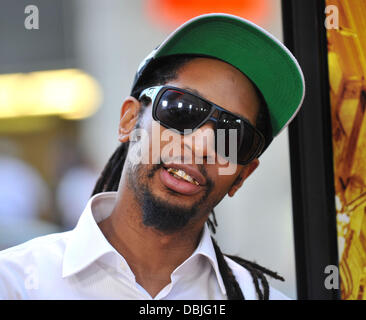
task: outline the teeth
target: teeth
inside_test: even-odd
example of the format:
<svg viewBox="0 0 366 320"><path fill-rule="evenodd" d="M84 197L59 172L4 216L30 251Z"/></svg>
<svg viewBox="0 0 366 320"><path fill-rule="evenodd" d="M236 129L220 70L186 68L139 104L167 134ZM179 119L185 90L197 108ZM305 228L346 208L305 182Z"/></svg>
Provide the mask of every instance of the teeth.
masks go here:
<svg viewBox="0 0 366 320"><path fill-rule="evenodd" d="M191 183L197 185L199 185L199 183L193 178L184 171L184 170L172 168L168 168L167 171L174 176L175 176Z"/></svg>

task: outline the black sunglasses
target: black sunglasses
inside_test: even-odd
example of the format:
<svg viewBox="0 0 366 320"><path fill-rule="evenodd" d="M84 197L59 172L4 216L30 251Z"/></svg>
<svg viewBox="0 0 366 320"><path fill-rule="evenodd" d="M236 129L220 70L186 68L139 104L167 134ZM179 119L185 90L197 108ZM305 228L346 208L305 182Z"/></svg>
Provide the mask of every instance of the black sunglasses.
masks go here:
<svg viewBox="0 0 366 320"><path fill-rule="evenodd" d="M152 113L153 119L168 129L174 129L181 134L187 134L187 129L194 131L209 121L213 121L215 128L215 150L223 156L227 157L229 153L229 142L230 130L236 130L237 146L237 159L229 159L229 161L244 165L249 163L260 155L265 143L264 137L248 120L229 111L189 91L180 88L169 86L155 86L143 90L138 99L140 100L145 97L150 99L152 103ZM218 129L224 133L224 140L218 139ZM225 141L225 148L217 148L219 142Z"/></svg>

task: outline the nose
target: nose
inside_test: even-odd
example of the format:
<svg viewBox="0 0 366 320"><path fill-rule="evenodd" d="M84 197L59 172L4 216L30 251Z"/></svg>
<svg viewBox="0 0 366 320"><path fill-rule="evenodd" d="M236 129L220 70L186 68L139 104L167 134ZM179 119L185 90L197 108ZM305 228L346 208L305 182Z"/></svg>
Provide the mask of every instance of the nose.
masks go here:
<svg viewBox="0 0 366 320"><path fill-rule="evenodd" d="M205 164L203 163L214 164L216 155L215 152L215 140L214 127L213 123L209 122L194 131L190 134L184 135L183 140L185 156L187 151L193 162L197 164Z"/></svg>

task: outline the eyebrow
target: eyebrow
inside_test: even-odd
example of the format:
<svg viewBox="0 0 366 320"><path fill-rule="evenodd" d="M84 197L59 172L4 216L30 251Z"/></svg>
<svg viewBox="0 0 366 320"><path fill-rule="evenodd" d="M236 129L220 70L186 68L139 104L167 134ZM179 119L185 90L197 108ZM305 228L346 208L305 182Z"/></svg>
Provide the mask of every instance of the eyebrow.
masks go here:
<svg viewBox="0 0 366 320"><path fill-rule="evenodd" d="M183 89L187 90L207 100L211 102L209 99L208 99L201 93L197 90L193 88L186 86L181 89ZM248 120L247 118L240 114L235 112L229 111L233 114L237 116ZM222 108L226 110L227 110L226 108L219 106ZM217 105L216 103L215 105Z"/></svg>

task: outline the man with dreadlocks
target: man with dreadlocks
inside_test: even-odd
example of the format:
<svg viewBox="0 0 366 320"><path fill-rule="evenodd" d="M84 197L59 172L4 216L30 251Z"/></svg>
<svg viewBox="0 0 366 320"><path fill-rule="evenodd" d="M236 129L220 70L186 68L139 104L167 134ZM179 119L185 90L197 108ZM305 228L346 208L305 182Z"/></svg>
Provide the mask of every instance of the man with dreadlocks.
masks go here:
<svg viewBox="0 0 366 320"><path fill-rule="evenodd" d="M119 145L102 172L91 197L75 229L68 232L41 237L0 253L0 297L14 299L236 299L282 299L287 298L269 286L266 275L283 281L276 273L239 257L224 255L210 234L209 226L214 233L216 222L213 209L226 195L233 196L259 164L258 158L282 129L288 125L300 108L304 93L304 82L301 70L294 57L278 40L256 25L239 17L223 14L209 14L194 18L176 30L142 62L137 72L130 95L122 103L119 126ZM147 133L147 140L136 134L138 130ZM149 161L140 161L145 156Z"/></svg>

